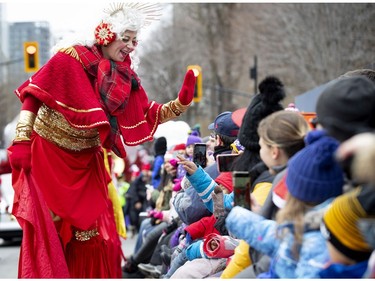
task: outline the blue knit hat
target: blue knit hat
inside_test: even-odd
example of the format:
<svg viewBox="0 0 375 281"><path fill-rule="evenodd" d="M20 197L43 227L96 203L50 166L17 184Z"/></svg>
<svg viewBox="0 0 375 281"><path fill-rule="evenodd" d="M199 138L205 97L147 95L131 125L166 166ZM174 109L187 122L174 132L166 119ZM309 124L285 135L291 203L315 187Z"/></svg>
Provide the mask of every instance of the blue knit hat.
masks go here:
<svg viewBox="0 0 375 281"><path fill-rule="evenodd" d="M186 147L192 144L199 143L203 142L201 141L203 140L199 137L194 135L189 135L186 143Z"/></svg>
<svg viewBox="0 0 375 281"><path fill-rule="evenodd" d="M317 203L323 202L329 198L338 196L343 193L344 177L342 169L333 156L339 144L336 140L326 135L326 132L322 130L315 130L308 133L305 140L307 146L293 156L288 163L288 170L286 178L286 183L289 193L294 197L304 202Z"/></svg>

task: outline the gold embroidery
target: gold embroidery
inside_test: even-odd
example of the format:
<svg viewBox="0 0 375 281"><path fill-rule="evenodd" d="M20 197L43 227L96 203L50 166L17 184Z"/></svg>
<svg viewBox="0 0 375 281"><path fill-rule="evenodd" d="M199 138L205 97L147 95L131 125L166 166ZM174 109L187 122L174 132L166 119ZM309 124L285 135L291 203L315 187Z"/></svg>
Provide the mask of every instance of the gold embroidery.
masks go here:
<svg viewBox="0 0 375 281"><path fill-rule="evenodd" d="M185 112L190 105L185 105L181 104L181 103L178 98L176 99L165 104L164 103L161 110L160 121L162 123L164 123L177 117L184 112Z"/></svg>
<svg viewBox="0 0 375 281"><path fill-rule="evenodd" d="M78 109L70 107L61 102L57 101L56 101L59 105L68 109L75 112L88 112L99 111L103 111L103 109L101 108L93 108L86 110L88 109Z"/></svg>
<svg viewBox="0 0 375 281"><path fill-rule="evenodd" d="M66 47L68 48L63 48L58 51L61 52L62 52L67 54L71 56L77 60L82 63L82 62L78 54L78 53L74 47Z"/></svg>
<svg viewBox="0 0 375 281"><path fill-rule="evenodd" d="M99 235L97 228L93 228L95 229L84 231L77 231L79 230L74 231L74 235L76 240L81 241L81 242L90 240L91 238Z"/></svg>
<svg viewBox="0 0 375 281"><path fill-rule="evenodd" d="M100 145L99 133L96 128L83 130L72 127L68 122L63 116L62 114L43 105L39 110L34 126L35 132L39 134L42 137L62 148L71 150L76 151L80 151L84 149L95 147Z"/></svg>
<svg viewBox="0 0 375 281"><path fill-rule="evenodd" d="M121 126L122 128L127 129L133 129L145 123L148 123L144 120L132 126Z"/></svg>
<svg viewBox="0 0 375 281"><path fill-rule="evenodd" d="M17 141L29 141L30 139L31 134L33 130L33 126L36 116L33 112L26 110L21 110L19 120L16 126L16 135L14 140Z"/></svg>

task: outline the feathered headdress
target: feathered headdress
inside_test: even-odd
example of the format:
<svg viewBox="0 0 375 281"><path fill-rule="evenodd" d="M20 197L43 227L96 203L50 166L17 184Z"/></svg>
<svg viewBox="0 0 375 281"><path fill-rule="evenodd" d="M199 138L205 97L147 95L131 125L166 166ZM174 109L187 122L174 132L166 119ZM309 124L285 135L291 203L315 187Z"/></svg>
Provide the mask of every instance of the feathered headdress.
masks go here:
<svg viewBox="0 0 375 281"><path fill-rule="evenodd" d="M161 15L161 8L158 4L150 3L112 3L103 11L106 15L101 22L95 29L95 37L99 45L107 45L115 40L117 36L118 36L126 30L134 31L138 31L142 28L149 25L154 21L160 19Z"/></svg>
<svg viewBox="0 0 375 281"><path fill-rule="evenodd" d="M112 19L117 19L122 20L122 25L127 25L126 19L131 23L137 23L138 29L151 24L152 22L160 19L161 15L161 8L158 4L152 3L115 3L111 4L109 8L104 9L104 12L108 14L110 18L109 21Z"/></svg>

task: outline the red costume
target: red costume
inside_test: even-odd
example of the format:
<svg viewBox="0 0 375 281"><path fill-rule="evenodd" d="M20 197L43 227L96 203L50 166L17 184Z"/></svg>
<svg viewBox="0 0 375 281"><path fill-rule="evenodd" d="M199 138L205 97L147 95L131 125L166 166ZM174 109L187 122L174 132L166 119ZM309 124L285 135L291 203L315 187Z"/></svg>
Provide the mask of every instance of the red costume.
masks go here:
<svg viewBox="0 0 375 281"><path fill-rule="evenodd" d="M19 267L19 278L121 278L121 243L116 231L112 205L109 199L107 186L110 180L104 165L102 146L111 150L121 157L126 157L125 145L136 145L152 139L153 135L159 124L177 116L182 112L181 107L188 107L193 95L195 79L189 72L177 104L162 105L149 100L137 76L130 67L131 62L129 56L122 62L114 62L103 58L100 48L95 45L91 47L77 46L62 50L52 57L49 62L27 81L17 89L16 93L24 104L22 109L37 113L31 137L31 170L20 169L13 165L13 183L15 191L15 199L13 213L19 221L24 231ZM25 146L25 142L17 142L9 148L10 161L17 156L17 150ZM52 217L57 218L53 223Z"/></svg>

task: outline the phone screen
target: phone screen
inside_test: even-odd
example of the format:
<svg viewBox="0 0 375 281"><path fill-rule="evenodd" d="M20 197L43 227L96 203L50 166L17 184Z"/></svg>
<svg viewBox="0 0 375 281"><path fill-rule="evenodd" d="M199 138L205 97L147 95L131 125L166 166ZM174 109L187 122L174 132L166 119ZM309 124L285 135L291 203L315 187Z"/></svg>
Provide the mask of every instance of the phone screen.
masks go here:
<svg viewBox="0 0 375 281"><path fill-rule="evenodd" d="M218 154L216 158L218 166L218 170L221 172L229 172L233 171L233 164L235 160L240 155L236 154L220 154L219 156Z"/></svg>
<svg viewBox="0 0 375 281"><path fill-rule="evenodd" d="M233 178L234 190L233 188L234 196L234 205L236 206L240 206L247 209L251 210L250 191L251 193L250 184L250 179L249 172L235 171L233 173Z"/></svg>
<svg viewBox="0 0 375 281"><path fill-rule="evenodd" d="M205 168L207 164L206 151L207 147L205 143L196 143L194 146L193 158L193 162L197 165L202 166L200 167Z"/></svg>

